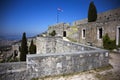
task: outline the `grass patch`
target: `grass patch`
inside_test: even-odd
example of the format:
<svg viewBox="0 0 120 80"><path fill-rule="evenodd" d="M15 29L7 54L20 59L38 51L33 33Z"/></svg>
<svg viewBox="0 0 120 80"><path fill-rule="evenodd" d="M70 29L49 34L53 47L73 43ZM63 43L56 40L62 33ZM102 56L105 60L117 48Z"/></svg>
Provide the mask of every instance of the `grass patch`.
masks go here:
<svg viewBox="0 0 120 80"><path fill-rule="evenodd" d="M72 38L67 37L67 39L71 41L72 42L76 42L78 41Z"/></svg>
<svg viewBox="0 0 120 80"><path fill-rule="evenodd" d="M104 66L99 68L93 69L98 72L108 70L113 68L113 67L110 63L108 66Z"/></svg>
<svg viewBox="0 0 120 80"><path fill-rule="evenodd" d="M104 74L99 74L99 73L95 75L99 80L108 80L109 77L113 75L112 72L107 72L107 73L103 75Z"/></svg>

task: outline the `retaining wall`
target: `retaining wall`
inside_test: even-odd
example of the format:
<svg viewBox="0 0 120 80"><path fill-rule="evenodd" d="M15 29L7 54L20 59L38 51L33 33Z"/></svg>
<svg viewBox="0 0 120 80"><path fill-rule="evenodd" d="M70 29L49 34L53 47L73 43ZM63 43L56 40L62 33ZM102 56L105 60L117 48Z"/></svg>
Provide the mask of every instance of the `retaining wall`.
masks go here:
<svg viewBox="0 0 120 80"><path fill-rule="evenodd" d="M29 80L28 77L29 79L28 73L27 75L26 62L13 62L11 63L1 63L0 66L0 80Z"/></svg>
<svg viewBox="0 0 120 80"><path fill-rule="evenodd" d="M40 77L51 76L55 75L66 74L70 73L83 71L92 69L97 68L103 66L107 66L109 61L108 62L109 58L109 55L107 51L103 50L96 50L92 51L86 51L73 53L55 54L43 54L31 55L27 55L27 66L29 74L31 78Z"/></svg>
<svg viewBox="0 0 120 80"><path fill-rule="evenodd" d="M57 54L60 53L69 52L73 52L84 51L95 50L95 48L89 47L85 45L72 42L66 41L65 41L60 37L37 37L37 42L36 40L37 45L36 43L37 49L37 54L42 54L57 53Z"/></svg>

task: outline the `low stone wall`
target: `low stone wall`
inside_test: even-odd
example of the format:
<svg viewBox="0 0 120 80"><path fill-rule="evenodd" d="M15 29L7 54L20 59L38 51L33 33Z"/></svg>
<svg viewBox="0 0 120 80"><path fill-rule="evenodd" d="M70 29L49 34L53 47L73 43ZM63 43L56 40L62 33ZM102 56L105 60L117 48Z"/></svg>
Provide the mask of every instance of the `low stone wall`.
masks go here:
<svg viewBox="0 0 120 80"><path fill-rule="evenodd" d="M37 49L37 54L42 54L57 53L72 52L84 51L95 50L94 48L86 46L85 45L76 43L65 41L60 37L37 37L37 42L36 40L37 45L36 43Z"/></svg>
<svg viewBox="0 0 120 80"><path fill-rule="evenodd" d="M13 62L11 63L1 63L0 66L0 80L28 80L29 77L28 76L26 66L26 62Z"/></svg>
<svg viewBox="0 0 120 80"><path fill-rule="evenodd" d="M66 74L70 73L83 71L92 69L97 68L103 66L107 66L109 61L109 53L105 50L90 50L92 51L87 51L72 53L66 53L62 54L64 53L56 54L47 54L27 55L27 66L29 74L31 78L40 77L50 76L55 75Z"/></svg>

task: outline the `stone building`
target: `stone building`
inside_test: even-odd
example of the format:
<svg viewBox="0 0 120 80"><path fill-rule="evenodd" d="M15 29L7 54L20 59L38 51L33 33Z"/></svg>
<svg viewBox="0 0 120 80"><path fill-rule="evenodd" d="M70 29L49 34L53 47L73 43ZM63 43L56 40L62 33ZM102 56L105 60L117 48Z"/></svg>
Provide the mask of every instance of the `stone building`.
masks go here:
<svg viewBox="0 0 120 80"><path fill-rule="evenodd" d="M55 25L49 26L49 27L47 32L49 36L49 32L50 34L54 29L56 33L56 36L62 36L66 37L67 36L66 33L67 31L70 27L71 26L67 23L60 23Z"/></svg>
<svg viewBox="0 0 120 80"><path fill-rule="evenodd" d="M48 32L48 33L52 31L53 30L55 30L57 32L57 36L60 36L66 37L73 40L74 41L82 43L87 45L91 45L99 47L102 47L103 46L102 37L107 33L109 35L110 39L115 40L116 40L116 45L118 45L120 36L119 32L120 34L120 8L116 8L118 9L109 10L105 12L101 13L98 14L97 21L93 22L88 22L87 19L80 20L73 22L73 24L71 27L70 25L64 26L67 24L62 23L64 24L59 24L49 27ZM65 33L65 36L64 35Z"/></svg>
<svg viewBox="0 0 120 80"><path fill-rule="evenodd" d="M76 39L80 39L78 41L81 43L86 44L90 43L91 44L98 47L102 47L103 46L102 37L107 33L109 35L110 39L115 40L116 40L116 45L118 45L120 36L120 8L112 10L111 10L98 14L98 18L96 22L86 22L82 23L84 22L77 24L74 25L79 29L78 31L79 37Z"/></svg>

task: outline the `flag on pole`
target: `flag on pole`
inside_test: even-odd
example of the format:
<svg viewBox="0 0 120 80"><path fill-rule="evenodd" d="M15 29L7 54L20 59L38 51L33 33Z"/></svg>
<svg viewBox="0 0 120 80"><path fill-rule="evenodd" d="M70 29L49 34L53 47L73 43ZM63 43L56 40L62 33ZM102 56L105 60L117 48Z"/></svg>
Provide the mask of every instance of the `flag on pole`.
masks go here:
<svg viewBox="0 0 120 80"><path fill-rule="evenodd" d="M60 8L57 8L58 11L62 12L64 11Z"/></svg>

